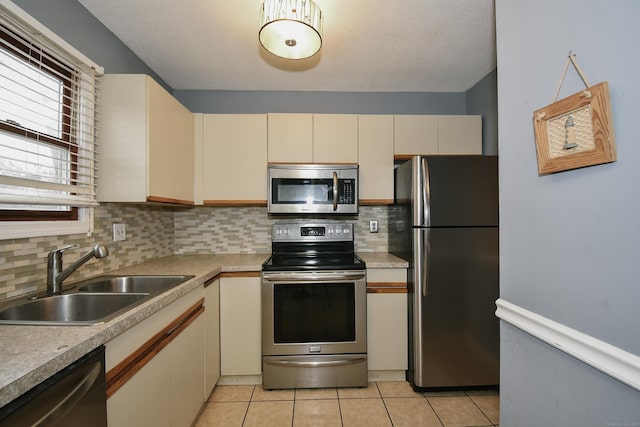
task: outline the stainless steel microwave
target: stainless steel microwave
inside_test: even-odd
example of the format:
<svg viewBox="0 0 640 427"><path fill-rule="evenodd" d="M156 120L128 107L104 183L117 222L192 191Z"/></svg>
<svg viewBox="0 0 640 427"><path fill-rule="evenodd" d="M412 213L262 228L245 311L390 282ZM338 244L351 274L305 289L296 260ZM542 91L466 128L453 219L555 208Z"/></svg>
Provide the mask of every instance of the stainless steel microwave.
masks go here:
<svg viewBox="0 0 640 427"><path fill-rule="evenodd" d="M358 166L349 164L268 164L268 213L301 214L358 214Z"/></svg>

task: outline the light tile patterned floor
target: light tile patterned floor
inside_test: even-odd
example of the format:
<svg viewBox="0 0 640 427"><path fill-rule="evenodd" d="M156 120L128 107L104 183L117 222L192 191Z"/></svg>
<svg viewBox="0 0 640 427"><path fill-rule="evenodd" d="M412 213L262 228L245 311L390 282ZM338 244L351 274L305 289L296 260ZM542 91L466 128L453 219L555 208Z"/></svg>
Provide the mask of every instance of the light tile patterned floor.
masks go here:
<svg viewBox="0 0 640 427"><path fill-rule="evenodd" d="M426 393L415 393L407 382L370 382L367 388L309 389L264 391L261 386L217 386L209 399L196 423L195 427L234 426L242 427L263 426L275 427L282 426L297 427L314 426L359 427L392 426L396 427L411 426L441 427L472 426L495 426L499 424L499 396L497 391Z"/></svg>

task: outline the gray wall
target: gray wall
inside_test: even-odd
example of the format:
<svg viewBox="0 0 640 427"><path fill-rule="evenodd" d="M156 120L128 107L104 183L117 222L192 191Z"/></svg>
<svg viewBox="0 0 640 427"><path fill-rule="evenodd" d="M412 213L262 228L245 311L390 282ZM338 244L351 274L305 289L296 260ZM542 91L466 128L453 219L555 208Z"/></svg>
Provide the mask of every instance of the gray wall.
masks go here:
<svg viewBox="0 0 640 427"><path fill-rule="evenodd" d="M501 260L501 298L632 353L640 355L640 289L638 285L640 274L640 202L638 186L640 179L640 145L637 141L640 91L637 75L640 59L635 54L640 36L640 2L633 0L600 1L568 0L561 1L496 0L500 174ZM501 426L565 426L640 425L640 393L516 329L503 323L501 339ZM577 54L577 60L591 83L609 81L618 158L618 162L542 176L538 176L532 116L533 111L551 102L570 49ZM584 88L575 71L570 69L560 94L560 99Z"/></svg>
<svg viewBox="0 0 640 427"><path fill-rule="evenodd" d="M307 113L358 114L465 114L465 93L444 93L432 92L420 93L410 92L406 93L334 92L251 91L210 91L178 90L173 93L191 112L207 113L289 113L294 112Z"/></svg>
<svg viewBox="0 0 640 427"><path fill-rule="evenodd" d="M482 127L483 155L498 155L498 116L497 93L497 70L494 70L468 90L465 95L466 103L466 114L483 116Z"/></svg>
<svg viewBox="0 0 640 427"><path fill-rule="evenodd" d="M98 20L92 15L76 0L11 0L17 5L63 39L96 63L104 67L105 73L121 74L132 73L149 74L169 91L173 90L164 81Z"/></svg>

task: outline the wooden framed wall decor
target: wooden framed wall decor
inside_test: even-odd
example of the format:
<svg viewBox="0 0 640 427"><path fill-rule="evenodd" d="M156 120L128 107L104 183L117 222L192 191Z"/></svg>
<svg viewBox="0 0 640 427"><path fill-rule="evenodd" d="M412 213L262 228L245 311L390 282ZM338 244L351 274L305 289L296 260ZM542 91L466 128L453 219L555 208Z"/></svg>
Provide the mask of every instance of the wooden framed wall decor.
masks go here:
<svg viewBox="0 0 640 427"><path fill-rule="evenodd" d="M616 154L608 85L606 81L593 86L589 85L575 61L574 56L570 53L567 65L571 61L585 83L586 89L561 100L553 103L534 112L534 126L539 173L543 175L583 167L612 162L616 160ZM556 93L556 98L566 72L566 67Z"/></svg>

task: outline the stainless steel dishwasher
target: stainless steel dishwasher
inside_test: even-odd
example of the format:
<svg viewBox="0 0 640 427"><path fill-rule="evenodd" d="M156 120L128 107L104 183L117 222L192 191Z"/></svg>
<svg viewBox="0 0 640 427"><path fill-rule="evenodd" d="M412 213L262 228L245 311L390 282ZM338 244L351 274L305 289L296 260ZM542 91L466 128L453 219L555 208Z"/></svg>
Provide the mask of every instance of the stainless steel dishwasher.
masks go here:
<svg viewBox="0 0 640 427"><path fill-rule="evenodd" d="M0 409L0 427L44 426L85 427L89 425L97 427L107 427L104 345L103 345L67 367Z"/></svg>

